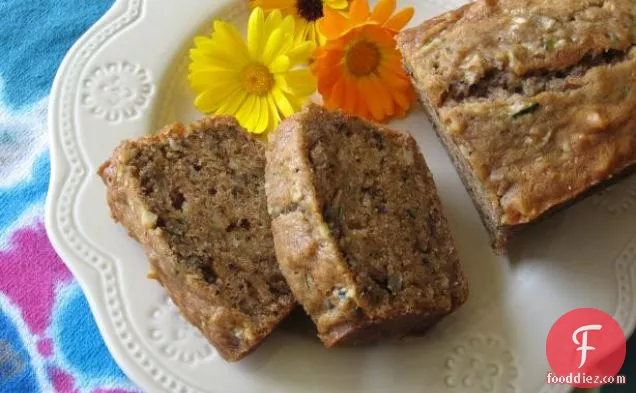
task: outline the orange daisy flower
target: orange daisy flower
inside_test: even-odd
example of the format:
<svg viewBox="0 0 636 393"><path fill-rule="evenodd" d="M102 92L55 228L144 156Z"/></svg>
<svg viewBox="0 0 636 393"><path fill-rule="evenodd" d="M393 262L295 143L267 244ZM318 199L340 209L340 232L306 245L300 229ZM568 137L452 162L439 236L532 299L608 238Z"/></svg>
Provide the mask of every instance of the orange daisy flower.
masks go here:
<svg viewBox="0 0 636 393"><path fill-rule="evenodd" d="M385 122L395 117L403 117L409 110L416 96L409 78L403 68L401 56L396 47L395 35L408 21L412 15L403 11L390 18L394 10L395 0L382 0L371 14L365 1L356 0L352 3L350 20L326 17L324 33L328 38L327 43L316 51L312 68L318 80L318 90L322 95L325 106L331 109L341 109L346 112L379 122Z"/></svg>
<svg viewBox="0 0 636 393"><path fill-rule="evenodd" d="M411 7L404 8L394 15L396 8L396 0L380 0L371 12L367 0L352 0L350 8L349 18L340 13L328 8L324 9L324 17L318 23L321 32L327 40L333 40L347 33L353 28L364 23L376 23L394 33L398 32L406 26L413 16L415 8Z"/></svg>

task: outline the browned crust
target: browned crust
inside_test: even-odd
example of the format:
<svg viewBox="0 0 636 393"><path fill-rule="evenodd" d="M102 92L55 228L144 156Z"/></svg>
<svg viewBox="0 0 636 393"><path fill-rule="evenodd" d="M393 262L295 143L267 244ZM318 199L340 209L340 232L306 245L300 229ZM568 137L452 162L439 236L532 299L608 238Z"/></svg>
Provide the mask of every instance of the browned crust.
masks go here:
<svg viewBox="0 0 636 393"><path fill-rule="evenodd" d="M139 197L141 190L138 177L125 169L126 165L122 160L127 150L164 140L169 137L179 138L188 133L209 131L224 126L241 128L233 118L225 117L207 117L187 127L180 124L174 124L166 127L157 134L142 137L136 140L124 141L114 152L111 158L99 168L99 175L107 186L107 199L113 219L126 228L130 236L140 242L143 246L151 266L149 277L157 280L165 289L183 316L201 331L226 361L238 361L256 349L275 326L257 327L249 317L237 310L222 307L214 293L207 288L204 280L187 274L173 274L181 268L160 228L149 229L144 226L141 211L145 204ZM255 333L252 337L238 339L233 332L236 326L251 326ZM279 322L294 309L296 304L294 299L290 296L280 302L286 305Z"/></svg>
<svg viewBox="0 0 636 393"><path fill-rule="evenodd" d="M334 117L342 117L350 121L354 118L338 112L329 112L315 105L310 105L300 113L284 121L276 132L270 136L270 142L267 152L266 187L277 256L283 273L295 296L315 322L320 338L327 347L368 342L386 336L398 337L422 330L463 304L468 296L468 289L454 247L450 248L449 264L454 274L450 301L443 306L431 304L429 309L413 310L394 309L382 318L368 317L369 304L356 296L339 308L337 313L326 312L320 306L334 286L350 288L357 285L333 237L325 230L326 226L312 181L312 170L307 156L302 124L305 118L320 123L332 121ZM417 163L426 173L431 185L435 185L414 140L406 134L377 126L389 138L405 139L417 153ZM446 220L443 216L439 224L440 236L445 237L452 245L452 238ZM441 211L440 199L434 199L437 206Z"/></svg>
<svg viewBox="0 0 636 393"><path fill-rule="evenodd" d="M471 165L459 150L454 139L463 140L460 130L453 137L439 117L453 111L460 114L463 102L457 101L443 102L453 83L458 82L456 73L444 73L449 69L445 63L441 64L438 76L426 63L434 54L447 53L458 48L463 36L472 44L480 40L483 45L462 47L468 51L451 54L442 58L457 60L453 55L460 53L467 56L473 54L489 56L493 54L493 36L506 43L509 37L501 29L510 28L509 24L497 25L508 13L501 12L500 7L519 6L512 0L481 0L427 21L419 26L401 33L398 38L398 48L404 56L404 65L416 89L439 138L445 147L491 236L493 248L501 253L517 232L583 199L636 169L634 157L634 138L629 136L636 122L628 117L636 102L628 87L619 105L614 96L608 96L606 102L591 92L579 93L577 101L551 90L530 97L547 109L525 117L523 122L514 124L516 134L521 138L527 130L538 125L552 127L549 132L560 133L561 141L580 136L595 141L575 152L574 164L568 166L558 181L551 182L548 177L524 167L520 172L528 174L521 184L526 193L519 192L527 210L513 217L506 205L503 212L499 199L495 200L493 187L482 174L477 174L483 167ZM608 24L594 24L593 29L607 30L607 34L595 33L572 41L576 43L559 49L545 50L531 61L521 63L521 70L514 70L522 77L529 71L544 72L559 70L564 72L587 57L606 52L623 51L624 67L599 66L581 77L582 86L605 93L611 85L620 90L620 82L630 84L629 75L633 76L634 62L633 37L621 35L621 40L606 40L622 29L619 19L631 12L627 2L551 2L538 0L527 3L527 8L563 23L563 16L573 12L579 15L588 9L595 12L613 12L615 27ZM608 122L598 131L590 132L590 126L579 119L593 107ZM474 138L477 130L490 131L497 136L500 129L489 129L486 115L468 120ZM420 50L437 37L441 49L419 57ZM477 26L483 34L468 35L470 26ZM488 98L480 96L469 104L488 102ZM499 69L491 64L494 71L511 73L510 69ZM484 154L487 163L492 151L477 151ZM493 35L482 27L486 25L492 26ZM484 18L484 24L476 25L474 20ZM508 142L508 148L497 151L515 151ZM549 108L559 108L555 113L549 112ZM602 132L604 136L599 138L594 132ZM541 158L548 158L549 150ZM580 102L580 115L576 113ZM489 134L479 134L486 139ZM484 121L476 126L477 120ZM607 162L601 162L607 156Z"/></svg>

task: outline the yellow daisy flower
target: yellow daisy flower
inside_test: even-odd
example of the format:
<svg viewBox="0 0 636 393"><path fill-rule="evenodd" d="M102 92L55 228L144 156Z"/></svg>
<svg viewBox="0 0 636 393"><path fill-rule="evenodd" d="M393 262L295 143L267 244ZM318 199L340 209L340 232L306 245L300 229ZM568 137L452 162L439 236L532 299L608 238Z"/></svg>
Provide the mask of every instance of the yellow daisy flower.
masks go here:
<svg viewBox="0 0 636 393"><path fill-rule="evenodd" d="M265 11L280 10L286 15L294 15L298 28L305 38L319 45L324 44L324 37L320 33L317 22L325 15L326 10L337 10L344 11L349 5L349 0L250 0L252 7L262 7Z"/></svg>
<svg viewBox="0 0 636 393"><path fill-rule="evenodd" d="M189 82L196 95L195 106L204 113L235 116L241 125L249 131L258 134L275 129L282 119L291 115L302 107L316 88L316 80L308 69L298 69L300 65L307 64L315 46L313 42L295 39L295 23L292 16L283 17L280 11L270 12L266 19L262 8L255 8L250 15L248 23L247 44L235 27L223 21L214 21L212 36L199 36L194 39L195 46L190 52Z"/></svg>

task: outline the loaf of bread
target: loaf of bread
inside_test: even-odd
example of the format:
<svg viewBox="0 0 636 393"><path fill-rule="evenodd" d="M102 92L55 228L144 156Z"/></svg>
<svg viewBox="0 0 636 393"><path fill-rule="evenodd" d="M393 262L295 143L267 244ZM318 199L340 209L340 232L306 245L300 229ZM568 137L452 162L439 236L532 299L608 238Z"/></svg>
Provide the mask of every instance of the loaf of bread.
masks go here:
<svg viewBox="0 0 636 393"><path fill-rule="evenodd" d="M338 112L330 112L316 105L309 105L303 111L284 121L270 139L267 151L266 188L277 256L283 274L296 298L316 324L319 336L327 347L368 342L384 336L402 336L423 330L460 306L466 299L468 291L449 228L431 175L413 138L407 134L387 129Z"/></svg>
<svg viewBox="0 0 636 393"><path fill-rule="evenodd" d="M143 245L151 265L150 276L160 282L185 318L200 329L225 360L233 361L239 360L253 350L295 306L295 301L278 267L267 209L264 185L265 145L250 136L232 118L206 118L187 127L178 124L168 127L157 134L123 142L99 171L107 187L108 202L114 219L128 229L130 235Z"/></svg>
<svg viewBox="0 0 636 393"><path fill-rule="evenodd" d="M405 65L442 142L446 147L490 232L496 249L503 250L514 232L577 199L629 171L636 161L636 6L632 0L479 0L399 34L398 43Z"/></svg>

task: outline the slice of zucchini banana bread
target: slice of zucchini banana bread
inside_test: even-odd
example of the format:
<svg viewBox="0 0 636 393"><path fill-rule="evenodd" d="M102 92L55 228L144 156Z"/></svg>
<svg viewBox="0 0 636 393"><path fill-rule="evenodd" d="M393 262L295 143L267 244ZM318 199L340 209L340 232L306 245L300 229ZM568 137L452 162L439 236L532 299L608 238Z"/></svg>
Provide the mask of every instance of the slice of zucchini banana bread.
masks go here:
<svg viewBox="0 0 636 393"><path fill-rule="evenodd" d="M383 336L403 336L429 326L464 303L468 291L445 216L432 177L414 140L410 135L380 127L340 112L330 112L316 105L309 105L303 111L284 121L272 136L267 150L266 189L276 250L281 270L296 298L317 325L319 336L327 347L372 341Z"/></svg>
<svg viewBox="0 0 636 393"><path fill-rule="evenodd" d="M264 188L265 150L264 144L248 135L233 118L206 118L187 127L177 124L168 127L157 134L123 142L99 171L107 186L108 203L114 219L122 224L144 247L151 264L151 276L162 284L185 318L200 329L225 360L233 361L239 360L253 350L295 306L295 301L279 269L275 254Z"/></svg>
<svg viewBox="0 0 636 393"><path fill-rule="evenodd" d="M436 128L490 232L495 250L504 251L510 237L520 229L575 201L636 168L636 2L629 0L478 0L399 34L398 43L405 65Z"/></svg>

